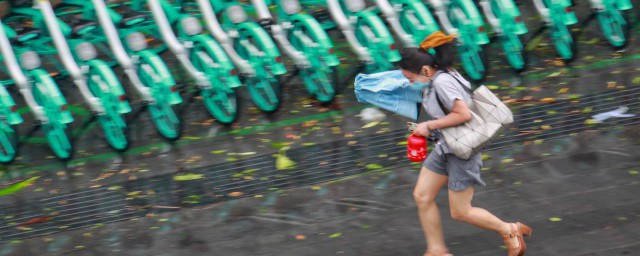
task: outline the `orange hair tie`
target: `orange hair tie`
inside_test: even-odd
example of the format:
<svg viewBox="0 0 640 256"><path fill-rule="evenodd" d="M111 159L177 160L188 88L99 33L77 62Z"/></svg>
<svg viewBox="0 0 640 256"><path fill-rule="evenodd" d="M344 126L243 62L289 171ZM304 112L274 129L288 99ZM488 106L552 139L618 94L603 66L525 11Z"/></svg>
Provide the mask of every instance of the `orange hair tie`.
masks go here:
<svg viewBox="0 0 640 256"><path fill-rule="evenodd" d="M453 41L457 36L457 34L447 35L440 31L435 31L424 39L420 44L420 48L425 51L428 51L429 49L437 47Z"/></svg>

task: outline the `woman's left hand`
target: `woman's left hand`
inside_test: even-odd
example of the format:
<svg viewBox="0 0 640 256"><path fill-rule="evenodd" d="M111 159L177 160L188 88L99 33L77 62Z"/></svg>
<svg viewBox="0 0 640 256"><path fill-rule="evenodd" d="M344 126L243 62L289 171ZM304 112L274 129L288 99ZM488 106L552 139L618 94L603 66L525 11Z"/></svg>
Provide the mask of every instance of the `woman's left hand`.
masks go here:
<svg viewBox="0 0 640 256"><path fill-rule="evenodd" d="M413 134L419 135L422 136L427 137L430 135L430 131L427 124L429 122L422 122L417 125L415 131L414 129Z"/></svg>

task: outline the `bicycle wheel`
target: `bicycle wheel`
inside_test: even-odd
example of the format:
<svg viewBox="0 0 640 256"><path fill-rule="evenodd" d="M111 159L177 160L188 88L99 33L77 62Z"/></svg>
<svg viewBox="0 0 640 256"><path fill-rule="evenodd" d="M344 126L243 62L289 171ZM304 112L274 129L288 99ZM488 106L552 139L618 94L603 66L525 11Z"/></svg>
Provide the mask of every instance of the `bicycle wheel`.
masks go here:
<svg viewBox="0 0 640 256"><path fill-rule="evenodd" d="M621 11L617 10L609 10L598 13L597 15L602 32L605 38L613 48L618 49L624 48L627 44L629 36L630 29L627 23L627 17L626 12Z"/></svg>
<svg viewBox="0 0 640 256"><path fill-rule="evenodd" d="M72 158L73 152L73 145L70 139L71 137L67 128L65 124L60 123L56 122L50 122L43 125L44 131L48 140L48 143L55 156L62 161L67 161Z"/></svg>
<svg viewBox="0 0 640 256"><path fill-rule="evenodd" d="M0 122L0 162L5 163L9 163L13 161L17 155L18 143L18 136L17 132L6 120L2 119Z"/></svg>
<svg viewBox="0 0 640 256"><path fill-rule="evenodd" d="M467 74L472 80L476 81L480 81L485 78L486 74L485 65L486 67L486 53L479 46L473 47L466 45L460 45L459 49L462 65L465 70Z"/></svg>
<svg viewBox="0 0 640 256"><path fill-rule="evenodd" d="M171 105L167 100L168 94L170 93L168 88L162 84L157 84L153 79L152 74L148 74L144 68L138 68L139 76L143 84L152 87L151 90L156 92L152 93L156 101L148 106L151 115L151 119L154 124L156 129L161 136L170 141L174 141L179 139L181 135L181 123Z"/></svg>
<svg viewBox="0 0 640 256"><path fill-rule="evenodd" d="M192 51L191 56L194 66L200 71L206 74L209 79L213 84L211 89L201 90L200 95L201 94L205 106L211 115L219 122L226 125L231 124L237 120L239 107L238 92L234 89L230 88L222 81L217 76L217 71L215 70L207 64L207 60L203 60L202 54L208 54L203 51L198 55L196 51Z"/></svg>
<svg viewBox="0 0 640 256"><path fill-rule="evenodd" d="M239 107L240 104L238 98L239 97L236 89L226 88L219 88L217 89L214 88L210 89L201 91L201 95L204 103L210 114L219 122L225 125L229 125L236 121L238 117Z"/></svg>
<svg viewBox="0 0 640 256"><path fill-rule="evenodd" d="M281 87L276 79L270 76L269 72L264 65L255 65L258 63L265 63L260 60L261 56L256 56L238 42L235 42L238 54L244 59L249 60L253 65L256 70L257 75L248 79L246 86L252 101L261 111L268 113L273 113L279 109L281 101ZM252 45L254 43L251 37L248 39Z"/></svg>
<svg viewBox="0 0 640 256"><path fill-rule="evenodd" d="M575 57L577 50L576 45L571 32L567 26L563 24L558 25L552 25L552 30L551 34L552 36L552 40L557 51L561 58L562 58L566 61L572 61Z"/></svg>
<svg viewBox="0 0 640 256"><path fill-rule="evenodd" d="M319 101L323 103L329 103L333 101L335 97L335 89L333 85L327 76L326 72L319 70L310 69L306 69L302 71L302 78L308 91Z"/></svg>
<svg viewBox="0 0 640 256"><path fill-rule="evenodd" d="M89 89L94 96L100 99L102 104L105 109L105 113L99 116L98 120L109 146L118 151L125 151L129 145L127 134L127 126L123 116L118 111L116 104L119 100L109 92L105 92L101 89L100 84L106 84L99 72L101 71L94 67L91 67L88 74L89 79L87 81Z"/></svg>
<svg viewBox="0 0 640 256"><path fill-rule="evenodd" d="M510 65L515 71L520 72L524 70L526 66L526 55L523 47L521 42L517 35L512 35L508 36L503 34L500 38L502 42L503 51L507 60Z"/></svg>
<svg viewBox="0 0 640 256"><path fill-rule="evenodd" d="M276 79L263 79L256 77L252 77L246 82L247 89L252 100L257 107L263 111L267 113L272 113L278 110L280 106L281 92L281 88L277 81L273 81Z"/></svg>

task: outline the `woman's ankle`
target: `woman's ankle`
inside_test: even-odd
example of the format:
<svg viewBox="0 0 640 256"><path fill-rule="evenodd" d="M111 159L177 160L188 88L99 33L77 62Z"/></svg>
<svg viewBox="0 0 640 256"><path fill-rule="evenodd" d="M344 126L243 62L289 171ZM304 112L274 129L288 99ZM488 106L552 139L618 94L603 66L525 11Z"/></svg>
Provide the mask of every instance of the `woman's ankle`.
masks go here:
<svg viewBox="0 0 640 256"><path fill-rule="evenodd" d="M502 236L511 234L512 232L511 228L511 224L509 223L503 222L501 225L501 226L498 231L498 234Z"/></svg>

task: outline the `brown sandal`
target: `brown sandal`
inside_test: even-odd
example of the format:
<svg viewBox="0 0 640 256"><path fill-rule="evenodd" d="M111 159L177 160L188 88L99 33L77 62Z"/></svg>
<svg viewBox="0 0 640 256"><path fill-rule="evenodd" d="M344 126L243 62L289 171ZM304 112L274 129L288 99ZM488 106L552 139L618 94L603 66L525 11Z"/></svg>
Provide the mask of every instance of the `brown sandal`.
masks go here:
<svg viewBox="0 0 640 256"><path fill-rule="evenodd" d="M526 251L526 244L524 240L523 236L529 237L532 233L532 229L524 224L519 222L514 223L510 223L511 229L511 233L503 236L503 240L508 250L508 256L523 256ZM513 238L517 238L518 242L518 247L510 247L509 240Z"/></svg>

